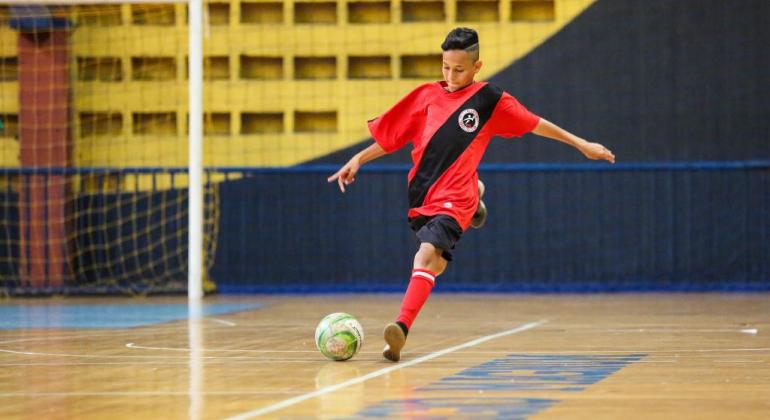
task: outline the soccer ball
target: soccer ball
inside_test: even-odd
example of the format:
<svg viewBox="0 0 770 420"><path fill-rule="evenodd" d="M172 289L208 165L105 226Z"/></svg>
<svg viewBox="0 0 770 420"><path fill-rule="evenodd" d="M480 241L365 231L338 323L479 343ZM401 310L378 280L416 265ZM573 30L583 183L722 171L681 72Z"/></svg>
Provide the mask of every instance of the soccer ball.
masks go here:
<svg viewBox="0 0 770 420"><path fill-rule="evenodd" d="M350 359L359 351L363 344L364 336L362 325L351 315L346 313L333 313L324 317L317 326L315 333L315 339L317 347L324 356L332 360L338 361L342 361Z"/></svg>

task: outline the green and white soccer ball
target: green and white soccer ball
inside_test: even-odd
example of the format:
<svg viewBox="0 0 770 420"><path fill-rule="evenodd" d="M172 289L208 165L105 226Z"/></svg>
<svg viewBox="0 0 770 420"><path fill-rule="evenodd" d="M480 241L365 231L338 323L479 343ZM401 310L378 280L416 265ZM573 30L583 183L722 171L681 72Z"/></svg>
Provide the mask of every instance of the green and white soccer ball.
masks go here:
<svg viewBox="0 0 770 420"><path fill-rule="evenodd" d="M364 334L362 326L352 315L345 313L333 313L324 317L317 326L315 333L315 339L317 347L324 356L332 360L339 361L347 360L351 358L359 351L363 344L364 338Z"/></svg>

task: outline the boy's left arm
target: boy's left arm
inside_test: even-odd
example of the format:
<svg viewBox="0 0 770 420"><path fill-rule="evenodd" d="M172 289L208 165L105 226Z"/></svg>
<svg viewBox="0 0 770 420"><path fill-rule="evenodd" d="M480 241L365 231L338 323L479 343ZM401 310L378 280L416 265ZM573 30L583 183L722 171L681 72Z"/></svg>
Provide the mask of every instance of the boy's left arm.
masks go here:
<svg viewBox="0 0 770 420"><path fill-rule="evenodd" d="M556 140L572 146L576 148L589 159L596 160L605 160L615 164L615 157L613 153L602 145L598 143L589 142L567 131L543 118L539 118L541 119L532 131L535 134Z"/></svg>

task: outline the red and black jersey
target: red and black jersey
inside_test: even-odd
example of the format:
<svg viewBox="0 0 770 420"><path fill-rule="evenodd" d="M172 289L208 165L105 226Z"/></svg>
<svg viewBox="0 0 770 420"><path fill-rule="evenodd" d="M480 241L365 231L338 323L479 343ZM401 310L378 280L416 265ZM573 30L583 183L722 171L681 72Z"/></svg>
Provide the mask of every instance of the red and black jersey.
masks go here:
<svg viewBox="0 0 770 420"><path fill-rule="evenodd" d="M447 92L444 81L421 85L402 99L389 110L376 119L369 121L369 129L376 142L388 153L398 150L408 142L413 144L412 159L414 165L408 175L409 189L409 216L445 214L455 218L464 230L468 228L478 203L477 168L492 136L512 137L520 136L534 129L540 118L530 112L511 95L485 82L476 82L455 92Z"/></svg>

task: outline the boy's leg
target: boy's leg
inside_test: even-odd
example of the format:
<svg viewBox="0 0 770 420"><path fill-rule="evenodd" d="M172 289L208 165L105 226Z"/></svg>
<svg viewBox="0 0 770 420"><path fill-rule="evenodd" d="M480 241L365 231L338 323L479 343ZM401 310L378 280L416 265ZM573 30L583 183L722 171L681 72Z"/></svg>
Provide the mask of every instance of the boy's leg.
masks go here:
<svg viewBox="0 0 770 420"><path fill-rule="evenodd" d="M388 325L383 333L387 344L382 354L389 360L396 361L400 360L400 351L403 346L412 323L430 294L436 277L446 269L448 262L452 260L451 251L459 240L463 232L458 222L450 216L444 215L438 215L429 217L420 217L410 220L410 225L419 243L419 249L415 256L412 275L402 303L401 310L396 322Z"/></svg>
<svg viewBox="0 0 770 420"><path fill-rule="evenodd" d="M409 285L405 294L397 321L403 324L408 332L417 315L427 299L435 283L435 279L447 268L447 261L443 256L443 250L430 243L423 242L415 256Z"/></svg>
<svg viewBox="0 0 770 420"><path fill-rule="evenodd" d="M395 323L388 324L384 331L384 338L387 344L383 352L383 356L392 361L400 361L400 352L404 345L409 330L414 320L431 293L436 277L444 271L447 265L447 261L442 255L444 251L425 241L420 247L415 257L412 274L408 287L403 299L400 312Z"/></svg>

